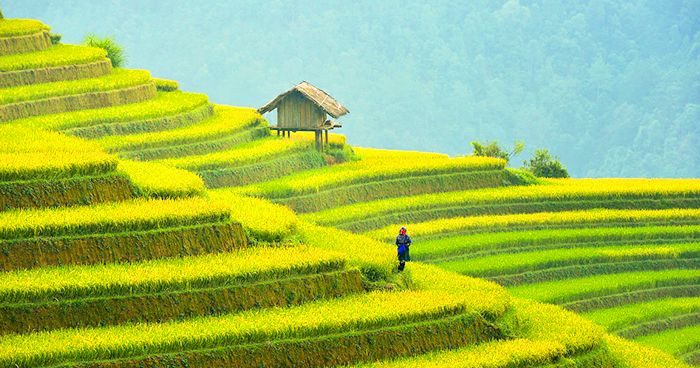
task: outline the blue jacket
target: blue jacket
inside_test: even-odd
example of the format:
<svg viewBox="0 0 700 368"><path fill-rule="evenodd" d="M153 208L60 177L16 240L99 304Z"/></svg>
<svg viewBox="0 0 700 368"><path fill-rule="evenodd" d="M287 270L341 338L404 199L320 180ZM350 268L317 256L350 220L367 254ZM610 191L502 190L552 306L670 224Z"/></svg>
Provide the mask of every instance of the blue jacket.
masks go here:
<svg viewBox="0 0 700 368"><path fill-rule="evenodd" d="M402 253L408 250L408 249L412 243L412 241L408 235L403 235L399 234L396 239L395 245L396 244L397 246L400 254L401 253ZM405 250L403 249L401 248L405 248Z"/></svg>

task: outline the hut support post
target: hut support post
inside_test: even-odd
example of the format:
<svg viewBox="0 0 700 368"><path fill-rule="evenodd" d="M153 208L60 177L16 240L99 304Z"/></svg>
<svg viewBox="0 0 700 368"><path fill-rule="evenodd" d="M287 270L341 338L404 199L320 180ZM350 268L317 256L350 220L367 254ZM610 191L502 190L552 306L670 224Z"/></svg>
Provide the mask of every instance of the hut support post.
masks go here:
<svg viewBox="0 0 700 368"><path fill-rule="evenodd" d="M315 132L315 143L317 151L322 151L322 145L323 147L321 132L317 130L313 132Z"/></svg>
<svg viewBox="0 0 700 368"><path fill-rule="evenodd" d="M327 129L325 131L325 144L328 145L329 145L329 133Z"/></svg>

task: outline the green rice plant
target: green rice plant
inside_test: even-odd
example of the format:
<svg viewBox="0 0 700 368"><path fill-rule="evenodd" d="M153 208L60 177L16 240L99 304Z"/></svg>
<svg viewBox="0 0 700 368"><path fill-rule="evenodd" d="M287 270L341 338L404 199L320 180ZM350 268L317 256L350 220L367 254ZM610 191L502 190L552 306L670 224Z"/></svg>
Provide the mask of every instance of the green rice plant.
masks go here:
<svg viewBox="0 0 700 368"><path fill-rule="evenodd" d="M700 281L700 270L691 269L689 270L670 270L622 273L609 275L599 275L575 279L563 280L517 286L508 289L512 295L544 302L557 303L564 303L583 299L603 296L616 293L623 293L643 289L650 289L668 286L696 284Z"/></svg>
<svg viewBox="0 0 700 368"><path fill-rule="evenodd" d="M273 181L260 184L246 188L246 192L252 195L263 196L269 198L287 198L293 196L316 193L320 191L341 186L372 182L384 181L392 179L472 171L502 170L505 164L503 160L487 158L463 157L449 159L441 156L417 155L412 158L401 158L411 156L407 154L387 155L387 159L380 155L370 155L358 161L302 172ZM358 154L362 157L365 151L359 150Z"/></svg>
<svg viewBox="0 0 700 368"><path fill-rule="evenodd" d="M636 343L617 337L610 335L605 335L605 342L610 348L610 350L614 357L632 367L665 368L688 368L689 366L656 348L651 347Z"/></svg>
<svg viewBox="0 0 700 368"><path fill-rule="evenodd" d="M137 294L108 296L99 298L88 298L36 304L18 304L0 305L0 335L53 330L63 328L115 325L128 323L151 322L161 322L169 320L180 320L194 317L236 312L253 309L299 305L310 301L334 298L364 291L361 274L357 269L340 269L317 273L282 275L268 279L237 284L235 279L225 277L212 281L200 288L168 284L169 288L163 292L151 294Z"/></svg>
<svg viewBox="0 0 700 368"><path fill-rule="evenodd" d="M42 179L56 179L88 175L98 175L112 172L116 167L117 161L115 157L102 151L98 145L71 137L67 137L57 133L49 132L17 126L0 126L0 182L5 181L33 180Z"/></svg>
<svg viewBox="0 0 700 368"><path fill-rule="evenodd" d="M575 314L555 306L538 303L528 300L513 298L512 300L515 313L510 316L512 320L508 322L517 337L524 337L536 341L557 341L564 345L568 354L575 354L589 351L599 345L605 334L602 328Z"/></svg>
<svg viewBox="0 0 700 368"><path fill-rule="evenodd" d="M99 144L110 152L121 152L173 146L222 138L260 124L261 118L254 109L242 108L220 105L214 105L214 111L215 115L196 124L176 129L138 134L105 137L98 140Z"/></svg>
<svg viewBox="0 0 700 368"><path fill-rule="evenodd" d="M52 114L78 110L91 109L142 102L156 96L156 91L154 86L151 82L144 84L125 88L58 97L10 104L0 106L0 121L5 121L25 118L32 116Z"/></svg>
<svg viewBox="0 0 700 368"><path fill-rule="evenodd" d="M100 125L106 125L152 119L159 119L151 124L156 124L170 116L188 112L201 107L208 108L208 99L206 95L189 93L175 92L171 93L159 93L157 97L144 102L120 106L115 106L92 110L84 110L46 116L41 116L18 120L12 124L54 130L63 130L70 133L72 128L86 127Z"/></svg>
<svg viewBox="0 0 700 368"><path fill-rule="evenodd" d="M241 224L225 221L215 222L201 217L199 218L181 219L186 225L174 225L175 219L165 220L157 227L141 223L141 229L136 230L123 227L111 233L105 233L108 229L93 228L93 233L73 233L67 236L53 237L39 237L0 241L0 270L7 271L51 266L70 265L85 265L110 263L136 262L145 260L211 253L225 252L247 247L248 242Z"/></svg>
<svg viewBox="0 0 700 368"><path fill-rule="evenodd" d="M700 226L687 225L685 226L666 226L601 228L561 229L550 229L459 235L423 241L410 253L418 260L429 260L433 262L442 262L454 259L476 258L495 254L508 253L518 253L532 250L545 249L570 248L584 245L589 247L622 244L639 244L695 242L700 234Z"/></svg>
<svg viewBox="0 0 700 368"><path fill-rule="evenodd" d="M618 331L627 329L646 322L666 319L671 317L684 315L700 312L700 297L686 297L684 298L668 298L625 305L609 308L590 311L583 314L583 316L604 327L609 331Z"/></svg>
<svg viewBox="0 0 700 368"><path fill-rule="evenodd" d="M392 272L396 265L396 250L372 239L356 234L350 233L332 228L319 226L307 223L301 222L298 225L298 233L303 242L317 248L341 252L347 256L349 263L353 266L360 268L363 275L368 281L374 282L390 279Z"/></svg>
<svg viewBox="0 0 700 368"><path fill-rule="evenodd" d="M103 234L150 230L168 227L228 221L230 216L226 208L220 204L206 199L193 197L185 199L140 199L124 202L103 204L95 206L84 206L49 209L7 211L0 213L0 240L11 240L41 237L51 237L74 236L93 234Z"/></svg>
<svg viewBox="0 0 700 368"><path fill-rule="evenodd" d="M190 143L182 143L173 145L162 143L151 148L121 151L118 153L120 157L128 158L141 161L174 158L196 155L200 155L218 151L226 150L269 136L269 129L265 126L259 125L217 138L213 138L210 140L194 140Z"/></svg>
<svg viewBox="0 0 700 368"><path fill-rule="evenodd" d="M83 176L60 179L42 179L26 181L0 182L0 211L23 208L23 209L96 204L108 202L131 200L134 196L133 188L127 176L117 173L109 173L104 175L94 176Z"/></svg>
<svg viewBox="0 0 700 368"><path fill-rule="evenodd" d="M0 37L10 37L27 35L47 31L51 28L37 20L27 19L2 19L0 22Z"/></svg>
<svg viewBox="0 0 700 368"><path fill-rule="evenodd" d="M63 133L76 136L87 139L93 139L113 135L122 135L137 134L147 132L156 132L195 124L210 117L213 113L213 109L211 105L207 104L203 104L183 112L170 115L162 115L150 118L102 123L79 127L65 129L61 130Z"/></svg>
<svg viewBox="0 0 700 368"><path fill-rule="evenodd" d="M281 156L300 151L308 150L310 146L305 142L295 142L283 139L268 138L261 140L249 143L229 150L201 155L162 160L156 161L164 164L186 169L199 171L214 170L223 168L240 166L271 158L277 156Z"/></svg>
<svg viewBox="0 0 700 368"><path fill-rule="evenodd" d="M427 334L418 326L424 321L433 326L432 320L441 319L464 321L458 325L448 324L452 329L465 328L458 341L463 345L497 337L499 333L476 314L464 315L467 308L464 301L447 293L404 291L400 292L375 292L283 309L272 309L213 317L195 318L184 321L162 323L52 331L28 335L12 335L0 340L0 362L4 365L43 366L70 362L124 359L172 353L182 354L191 351L246 344L249 352L255 352L249 344L303 337L307 338L334 335L338 336L344 344L363 342L360 338L343 339L343 333L403 325L409 321L418 327L413 332L420 335ZM359 358L326 339L323 345L315 345L316 349L325 346L337 348L335 364L349 363ZM263 351L255 355L256 359L265 359L267 366L276 354ZM235 360L235 366L257 365L244 355ZM380 338L374 340L375 352L382 352L381 346L390 342ZM438 339L428 341L446 341L441 329L434 328L432 332ZM292 352L296 356L296 351L290 346L277 353L288 357ZM428 350L416 344L413 350L424 351ZM207 352L210 360L217 356ZM222 353L227 357L232 357L236 355ZM397 340L392 333L393 343ZM376 357L386 357L386 353Z"/></svg>
<svg viewBox="0 0 700 368"><path fill-rule="evenodd" d="M409 230L414 237L419 238L439 237L455 233L472 233L534 229L626 226L690 224L698 223L700 219L700 209L631 210L618 210L594 209L594 210L525 214L467 217L461 217L446 219L439 219L411 225ZM368 236L385 241L392 241L396 230L404 224L396 224L366 233Z"/></svg>
<svg viewBox="0 0 700 368"><path fill-rule="evenodd" d="M52 44L52 37L48 32L44 31L26 35L9 37L0 37L0 55L7 55L42 51L48 49Z"/></svg>
<svg viewBox="0 0 700 368"><path fill-rule="evenodd" d="M293 211L284 206L278 205L262 199L241 196L229 189L210 190L207 193L210 199L226 207L229 211L232 219L241 223L252 238L262 241L271 242L279 242L296 232L298 224L297 218Z"/></svg>
<svg viewBox="0 0 700 368"><path fill-rule="evenodd" d="M511 287L524 284L532 284L567 279L586 277L595 275L612 274L626 272L667 270L672 269L696 269L700 267L700 258L674 258L662 259L652 259L630 260L598 263L584 262L569 265L524 272L520 273L488 277L488 279L506 287ZM600 300L579 302L566 305L567 309L579 311L597 308ZM609 302L623 301L624 298L610 298ZM674 293L680 293L680 290L674 290Z"/></svg>
<svg viewBox="0 0 700 368"><path fill-rule="evenodd" d="M643 302L666 298L675 298L692 297L700 295L700 286L681 280L677 283L671 282L665 282L660 286L656 288L644 288L632 291L593 297L564 303L562 307L578 313L583 313L598 309L612 308L623 305Z"/></svg>
<svg viewBox="0 0 700 368"><path fill-rule="evenodd" d="M87 46L100 48L106 51L106 56L110 59L112 66L116 68L124 65L126 61L126 57L122 46L117 43L112 37L100 37L94 34L89 34L83 39L83 44Z"/></svg>
<svg viewBox="0 0 700 368"><path fill-rule="evenodd" d="M649 335L640 337L634 340L642 344L652 346L675 356L679 356L685 353L697 351L700 347L700 324L679 329L663 331L657 334Z"/></svg>
<svg viewBox="0 0 700 368"><path fill-rule="evenodd" d="M48 83L67 80L74 80L86 78L93 78L106 75L112 72L111 62L107 58L97 61L80 64L74 64L34 69L27 69L0 73L0 87L4 88L25 85Z"/></svg>
<svg viewBox="0 0 700 368"><path fill-rule="evenodd" d="M198 171L198 173L203 179L208 188L215 188L240 186L274 179L301 171L313 169L326 165L323 155L309 147L299 147L300 151L286 154L275 154L267 158L263 158L257 162L211 170Z"/></svg>
<svg viewBox="0 0 700 368"><path fill-rule="evenodd" d="M62 44L56 45L46 50L32 53L20 54L4 56L0 56L0 72L4 72L31 69L77 64L83 64L102 60L106 57L106 53L103 49L97 48Z"/></svg>
<svg viewBox="0 0 700 368"><path fill-rule="evenodd" d="M226 253L115 265L75 266L37 269L5 273L7 287L0 292L0 334L18 333L69 327L107 325L129 322L161 321L266 307L295 305L314 300L341 296L363 291L360 273L356 270L345 270L343 256L304 246L278 248L260 247Z"/></svg>
<svg viewBox="0 0 700 368"><path fill-rule="evenodd" d="M124 295L167 292L172 289L186 287L201 288L219 284L228 279L232 284L256 282L267 279L333 271L344 268L344 256L340 253L300 245L291 247L257 247L224 253L169 259L162 259L130 264L110 264L87 266L65 266L8 272L0 274L0 304L29 303L39 303L54 300L63 300Z"/></svg>
<svg viewBox="0 0 700 368"><path fill-rule="evenodd" d="M68 81L64 81L33 85L4 88L0 89L0 104L6 104L55 97L126 88L148 83L150 80L150 72L143 70L116 69L110 74L102 77Z"/></svg>
<svg viewBox="0 0 700 368"><path fill-rule="evenodd" d="M700 312L697 312L688 314L672 316L667 318L649 321L614 332L620 336L630 339L634 339L641 336L645 336L668 330L686 328L686 327L700 324Z"/></svg>
<svg viewBox="0 0 700 368"><path fill-rule="evenodd" d="M618 203L632 209L644 208L660 201L676 198L680 200L700 197L700 180L689 179L569 179L547 181L547 185L505 187L442 193L435 193L358 203L304 215L305 220L328 225L335 225L364 231L389 224L392 219L399 218L406 222L419 222L441 217L453 217L471 215L488 215L513 213L550 212L557 210L595 208L610 208Z"/></svg>
<svg viewBox="0 0 700 368"><path fill-rule="evenodd" d="M315 132L310 132L301 131L297 132L291 132L289 137L291 140L304 141L315 141ZM346 136L342 134L333 133L329 133L329 144L335 146L344 146L346 143Z"/></svg>
<svg viewBox="0 0 700 368"><path fill-rule="evenodd" d="M526 339L505 340L493 341L456 350L448 350L430 353L413 357L405 357L392 360L359 364L352 367L359 368L419 368L426 367L437 368L441 367L460 368L505 368L514 366L518 363L522 366L535 366L554 362L562 358L567 354L563 345L555 341L533 341Z"/></svg>
<svg viewBox="0 0 700 368"><path fill-rule="evenodd" d="M538 366L559 361L563 358L593 349L599 345L604 335L598 327L569 312L556 307L517 299L513 301L515 311L512 315L517 328L513 339L496 341L454 350L434 352L413 357L398 358L393 360L361 364L354 367L392 368L397 367L457 367L462 368L491 367Z"/></svg>
<svg viewBox="0 0 700 368"><path fill-rule="evenodd" d="M276 202L289 206L299 213L303 213L341 206L351 203L359 203L379 198L389 198L412 193L417 194L438 191L446 191L473 188L493 187L501 185L505 174L504 170L490 170L488 171L466 171L462 172L414 176L361 183L328 188L314 193L285 198L275 199Z"/></svg>
<svg viewBox="0 0 700 368"><path fill-rule="evenodd" d="M118 170L127 174L134 185L138 195L146 197L165 198L189 197L204 194L204 183L200 177L193 173L188 171L150 162L139 162L135 161L121 160L119 163Z"/></svg>
<svg viewBox="0 0 700 368"><path fill-rule="evenodd" d="M507 313L512 304L511 303L512 299L505 289L494 283L486 280L459 275L446 271L435 266L418 263L410 263L408 267L410 270L414 289L420 290L445 292L468 302L471 309L481 311L481 313L489 319L495 320ZM367 247L374 246L371 244L366 244ZM364 257L355 255L354 257Z"/></svg>
<svg viewBox="0 0 700 368"><path fill-rule="evenodd" d="M577 265L587 265L599 263L612 263L642 260L654 260L688 258L700 255L700 243L684 243L682 244L666 244L660 245L650 244L605 246L536 250L525 252L500 254L476 258L457 259L439 263L442 268L464 274L481 277L515 274L524 272Z"/></svg>
<svg viewBox="0 0 700 368"><path fill-rule="evenodd" d="M177 81L165 79L158 78L154 78L154 81L158 90L159 91L166 92L170 92L175 91L179 89L179 85Z"/></svg>

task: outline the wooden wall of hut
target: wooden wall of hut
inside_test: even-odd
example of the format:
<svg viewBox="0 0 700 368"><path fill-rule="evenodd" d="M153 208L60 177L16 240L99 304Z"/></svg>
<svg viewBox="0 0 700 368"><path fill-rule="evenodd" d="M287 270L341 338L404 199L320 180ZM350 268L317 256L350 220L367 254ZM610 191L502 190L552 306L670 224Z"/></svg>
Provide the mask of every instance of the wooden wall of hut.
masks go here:
<svg viewBox="0 0 700 368"><path fill-rule="evenodd" d="M286 96L280 103L278 107L277 118L277 123L279 128L286 128L315 129L321 126L326 119L326 113L312 102L303 96L300 92L294 91Z"/></svg>

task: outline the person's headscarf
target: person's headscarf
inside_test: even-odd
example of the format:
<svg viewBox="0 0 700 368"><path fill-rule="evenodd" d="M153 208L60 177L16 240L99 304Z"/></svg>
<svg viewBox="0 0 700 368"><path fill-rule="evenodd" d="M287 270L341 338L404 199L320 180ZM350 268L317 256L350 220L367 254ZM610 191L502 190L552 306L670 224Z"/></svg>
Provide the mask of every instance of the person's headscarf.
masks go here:
<svg viewBox="0 0 700 368"><path fill-rule="evenodd" d="M402 226L399 231L400 235L405 235L407 230L406 227Z"/></svg>

